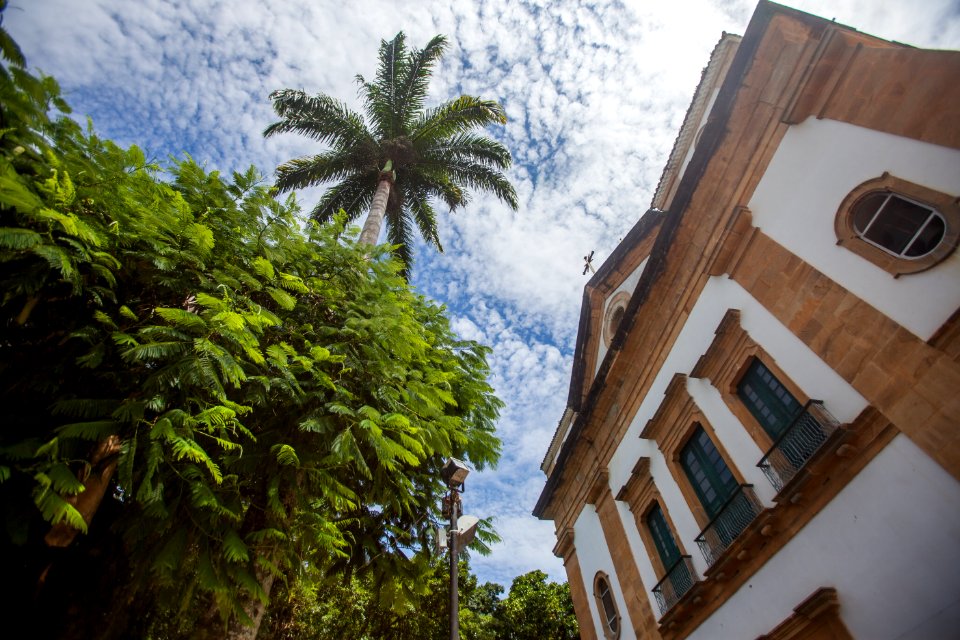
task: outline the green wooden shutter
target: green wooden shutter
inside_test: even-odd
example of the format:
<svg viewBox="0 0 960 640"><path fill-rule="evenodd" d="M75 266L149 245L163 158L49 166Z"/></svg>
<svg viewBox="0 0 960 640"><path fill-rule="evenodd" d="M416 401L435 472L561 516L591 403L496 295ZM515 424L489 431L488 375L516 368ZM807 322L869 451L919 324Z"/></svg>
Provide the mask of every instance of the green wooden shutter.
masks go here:
<svg viewBox="0 0 960 640"><path fill-rule="evenodd" d="M802 409L801 405L759 359L754 359L738 385L737 389L738 395L752 414L773 440L777 440Z"/></svg>
<svg viewBox="0 0 960 640"><path fill-rule="evenodd" d="M733 494L738 486L736 480L720 454L702 427L698 425L696 430L681 452L681 463L703 506L711 519L717 515L722 507Z"/></svg>
<svg viewBox="0 0 960 640"><path fill-rule="evenodd" d="M680 558L680 552L660 507L657 503L650 511L646 518L646 523L650 531L659 555L665 570L669 570Z"/></svg>

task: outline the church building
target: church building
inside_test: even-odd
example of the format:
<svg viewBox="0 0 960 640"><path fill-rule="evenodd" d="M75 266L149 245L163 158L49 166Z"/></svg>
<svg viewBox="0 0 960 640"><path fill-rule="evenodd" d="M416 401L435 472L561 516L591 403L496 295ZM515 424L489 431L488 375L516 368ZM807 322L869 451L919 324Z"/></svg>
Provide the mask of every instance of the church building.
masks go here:
<svg viewBox="0 0 960 640"><path fill-rule="evenodd" d="M533 514L556 525L555 553L565 564L583 639L827 639L913 640L960 637L960 251L960 52L918 49L762 0L742 37L724 34L708 62L649 208L585 286L567 405L541 468L548 477Z"/></svg>

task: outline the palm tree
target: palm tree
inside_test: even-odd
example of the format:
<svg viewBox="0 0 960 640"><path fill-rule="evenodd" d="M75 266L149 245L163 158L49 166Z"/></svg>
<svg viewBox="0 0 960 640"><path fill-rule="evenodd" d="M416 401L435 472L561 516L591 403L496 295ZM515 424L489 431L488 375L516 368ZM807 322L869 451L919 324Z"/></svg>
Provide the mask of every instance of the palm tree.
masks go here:
<svg viewBox="0 0 960 640"><path fill-rule="evenodd" d="M396 253L407 271L411 263L412 228L416 226L424 239L442 251L438 235L436 214L430 200L441 200L452 211L469 202L468 188L489 191L515 210L518 201L513 187L501 172L511 166L510 152L500 143L471 131L493 123L506 123L505 111L497 102L464 95L428 110L423 107L433 66L442 56L448 44L443 36L435 36L424 49L407 51L402 31L391 41L380 41L379 67L373 83L357 75L366 118L348 108L346 104L323 94L308 96L304 91L285 89L270 94L280 120L266 128L264 136L287 132L301 133L327 145L329 149L308 157L296 158L278 166L276 186L282 192L334 181L310 214L318 222L328 222L342 208L352 221L365 210L369 211L359 241L375 245L385 217L389 242L397 246Z"/></svg>

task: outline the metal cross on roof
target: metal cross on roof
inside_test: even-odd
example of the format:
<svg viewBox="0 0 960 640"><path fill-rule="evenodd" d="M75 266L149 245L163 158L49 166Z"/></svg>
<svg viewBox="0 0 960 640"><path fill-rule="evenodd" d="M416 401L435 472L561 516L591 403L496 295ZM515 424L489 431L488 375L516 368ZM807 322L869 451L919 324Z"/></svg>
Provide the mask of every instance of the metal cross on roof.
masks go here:
<svg viewBox="0 0 960 640"><path fill-rule="evenodd" d="M584 266L583 275L585 275L589 272L591 273L595 273L595 269L592 264L593 254L594 256L594 251L590 251L589 255L584 256L584 260L585 262Z"/></svg>

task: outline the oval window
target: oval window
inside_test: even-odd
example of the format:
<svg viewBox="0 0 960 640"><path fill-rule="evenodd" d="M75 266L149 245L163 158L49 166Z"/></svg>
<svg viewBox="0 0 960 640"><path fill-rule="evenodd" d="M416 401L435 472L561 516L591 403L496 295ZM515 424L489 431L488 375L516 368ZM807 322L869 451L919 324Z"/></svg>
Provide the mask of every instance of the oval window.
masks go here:
<svg viewBox="0 0 960 640"><path fill-rule="evenodd" d="M595 582L595 589L594 594L597 601L599 611L603 619L603 629L605 637L609 639L615 639L619 637L619 616L613 594L607 576L601 572L596 575Z"/></svg>
<svg viewBox="0 0 960 640"><path fill-rule="evenodd" d="M895 276L917 273L930 269L951 255L960 241L960 201L956 194L946 193L884 173L855 187L841 202L835 221L838 244L855 253Z"/></svg>
<svg viewBox="0 0 960 640"><path fill-rule="evenodd" d="M622 291L611 298L608 302L602 326L602 336L605 346L609 348L616 333L625 316L626 307L630 299L630 293Z"/></svg>
<svg viewBox="0 0 960 640"><path fill-rule="evenodd" d="M946 226L943 217L934 209L893 193L885 192L873 192L860 199L853 207L852 215L854 228L861 238L895 256L908 259L924 257L934 251L945 236Z"/></svg>

